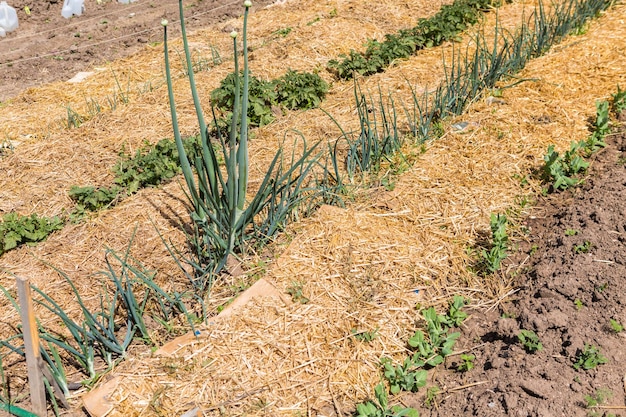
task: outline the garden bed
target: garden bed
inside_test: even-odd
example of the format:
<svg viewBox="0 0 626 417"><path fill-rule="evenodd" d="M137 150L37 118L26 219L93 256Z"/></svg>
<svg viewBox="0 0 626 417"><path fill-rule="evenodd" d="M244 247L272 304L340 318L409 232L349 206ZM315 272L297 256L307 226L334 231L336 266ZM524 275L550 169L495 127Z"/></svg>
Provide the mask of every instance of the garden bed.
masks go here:
<svg viewBox="0 0 626 417"><path fill-rule="evenodd" d="M226 321L199 328L203 336L171 358L153 357L145 346L133 345L126 358L109 376L124 376L125 382L109 395L116 408L111 415L176 415L198 407L207 415L349 415L358 403L374 397L374 387L381 381L381 356L397 361L408 355L407 339L424 324L418 310L431 305L442 311L453 294L461 294L477 309L503 307L520 284L508 275L475 273L471 251L486 241L491 213L513 212L518 220L534 212L528 203L543 185L531 173L541 165L549 144L561 150L589 135L587 119L593 116L595 100L606 99L624 80L621 27L626 9L619 4L545 55L529 62L526 68L473 103L465 114L443 120L439 140L405 150L404 157L381 167L394 172L355 191L344 208L325 207L311 217L294 223L266 251L243 259L244 274L221 275L205 305L212 316L228 305L234 296L261 276L292 299L292 304L263 299L250 303ZM67 113L61 102L86 115L85 94L103 101L113 91L121 94L114 77L89 79L81 85L51 84L22 93L0 109L1 125L15 149L0 157L1 168L9 174L0 183L0 211L53 215L71 210L72 202L66 194L72 184L110 184L111 169L123 145L132 153L146 141L153 143L171 135L165 89L158 85L162 50L149 47L136 57L110 64L118 79L133 86L128 102L97 114L73 128L55 123ZM79 312L64 281L49 265L56 266L70 277L88 305L98 307L105 246L123 254L129 244L132 256L156 274L154 280L169 292L185 287L186 281L166 250L160 236L184 249L185 239L178 222L188 222L184 195L177 181L155 188L144 189L112 208L65 227L34 248L25 246L2 255L3 266L10 273L30 277L39 288L62 303L75 318ZM420 9L424 16L434 14L440 5L424 4L424 8L412 8L402 1L379 4L292 1L254 14L250 27L254 74L270 80L283 74L287 68L316 71L334 84L322 107L349 131L356 126L352 82L339 82L323 71L324 63L376 36L415 24L406 10ZM271 124L257 130L251 144L251 183L257 183L279 143L291 144L290 127L301 132L308 141L333 142L341 133L322 110L287 113ZM441 56L472 42L468 35L461 44L448 43L392 65L383 72L363 80L362 89L376 94L378 84L409 104L412 91L426 91L442 80ZM222 30L241 25L234 19L191 36L191 44L208 43L225 52L230 39ZM183 132L197 134L184 75L174 81ZM203 101L233 67L227 62L196 73ZM502 26L514 29L533 6L522 2L504 6L499 14ZM153 345L160 345L189 329L186 320L172 320L167 330L152 322ZM483 380L474 370L440 387L468 392L458 387ZM11 393L22 394L25 384L15 358L11 358ZM12 330L18 318L3 298L2 332ZM518 313L524 327L530 322L540 337L551 328L531 321L532 305ZM458 346L470 348L473 323L492 320L474 313ZM391 403L407 402L428 414L420 396L398 395ZM586 379L575 395L595 395L596 383ZM43 326L59 326L55 317L39 308ZM73 393L72 412L79 413L83 389ZM587 340L605 347L591 334L571 345L574 352ZM514 243L526 239L520 228L509 230ZM486 346L476 349L477 365L488 358ZM529 364L555 347L544 341L545 348L539 356L526 355ZM495 13L484 18L487 34L494 28ZM13 277L3 273L0 283L11 290ZM136 88L151 80L156 88L137 93ZM386 13L385 27L375 26L379 13ZM457 413L452 397L440 403ZM618 387L610 386L614 403L619 403ZM73 383L86 377L77 372L68 376ZM529 390L510 388L520 399ZM520 353L517 345L508 343L511 353ZM355 30L355 20L362 24L363 31Z"/></svg>

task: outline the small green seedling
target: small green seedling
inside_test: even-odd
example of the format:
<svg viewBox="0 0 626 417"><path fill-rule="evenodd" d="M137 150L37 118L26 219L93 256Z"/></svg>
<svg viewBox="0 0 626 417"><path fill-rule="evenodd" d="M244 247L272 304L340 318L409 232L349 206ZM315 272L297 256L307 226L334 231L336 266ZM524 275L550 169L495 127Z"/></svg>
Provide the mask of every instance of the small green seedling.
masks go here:
<svg viewBox="0 0 626 417"><path fill-rule="evenodd" d="M622 90L618 84L617 88L617 92L611 96L612 100L612 109L614 113L619 115L622 112L626 110L626 90Z"/></svg>
<svg viewBox="0 0 626 417"><path fill-rule="evenodd" d="M578 230L572 229L566 229L565 234L567 236L574 236L578 234L579 232Z"/></svg>
<svg viewBox="0 0 626 417"><path fill-rule="evenodd" d="M436 405L437 397L438 395L442 393L439 387L435 385L436 386L429 387L426 392L426 397L424 401L424 406L428 408L431 408Z"/></svg>
<svg viewBox="0 0 626 417"><path fill-rule="evenodd" d="M585 172L589 164L579 154L581 150L581 145L577 142L572 142L569 150L565 151L562 157L556 150L554 145L550 145L544 158L545 163L542 169L541 177L545 184L550 184L554 191L564 190L580 184L581 180L575 177L578 174ZM546 189L546 193L550 190Z"/></svg>
<svg viewBox="0 0 626 417"><path fill-rule="evenodd" d="M305 297L303 293L303 283L294 281L287 289L286 292L292 297L292 301L295 303L307 304L310 301L309 298Z"/></svg>
<svg viewBox="0 0 626 417"><path fill-rule="evenodd" d="M624 326L619 322L617 320L611 319L610 320L610 325L612 329L615 333L619 333L623 331L624 330Z"/></svg>
<svg viewBox="0 0 626 417"><path fill-rule="evenodd" d="M539 339L535 332L528 330L521 330L518 335L518 339L528 353L534 353L538 351L543 349L543 347L539 340Z"/></svg>
<svg viewBox="0 0 626 417"><path fill-rule="evenodd" d="M574 245L573 250L575 254L578 254L587 253L592 249L593 245L590 241L586 241L582 244L578 245Z"/></svg>
<svg viewBox="0 0 626 417"><path fill-rule="evenodd" d="M457 371L461 372L465 372L469 371L474 368L474 365L475 355L469 354L461 354L460 358L462 362L457 366Z"/></svg>
<svg viewBox="0 0 626 417"><path fill-rule="evenodd" d="M378 337L378 327L374 330L370 331L359 331L355 328L354 327L351 331L352 336L357 340L367 343L371 342Z"/></svg>
<svg viewBox="0 0 626 417"><path fill-rule="evenodd" d="M375 388L375 400L370 400L356 405L356 417L419 417L418 411L412 408L404 408L397 406L389 406L389 399L384 384L380 383Z"/></svg>
<svg viewBox="0 0 626 417"><path fill-rule="evenodd" d="M493 242L490 251L484 250L481 253L484 265L489 272L494 273L500 269L501 263L507 256L508 242L508 236L506 230L508 221L506 216L503 214L493 214L492 212L490 220L490 228L492 232L492 236Z"/></svg>
<svg viewBox="0 0 626 417"><path fill-rule="evenodd" d="M409 358L405 358L404 363L394 366L390 358L383 358L381 361L381 365L383 366L385 378L389 381L390 388L390 392L395 395L402 391L415 392L426 384L427 380L427 371L422 369L416 369L416 365L410 356Z"/></svg>
<svg viewBox="0 0 626 417"><path fill-rule="evenodd" d="M274 35L278 36L285 37L291 33L292 29L292 27L284 27L286 28L279 29L272 33Z"/></svg>
<svg viewBox="0 0 626 417"><path fill-rule="evenodd" d="M600 101L596 103L596 120L594 126L592 126L593 131L586 141L581 143L582 144L587 155L589 155L608 145L604 141L604 137L610 132L609 101Z"/></svg>
<svg viewBox="0 0 626 417"><path fill-rule="evenodd" d="M465 299L461 296L455 295L450 303L449 308L448 315L447 313L448 324L454 327L459 327L468 316L466 312L462 311L466 304Z"/></svg>
<svg viewBox="0 0 626 417"><path fill-rule="evenodd" d="M597 366L601 364L606 364L608 361L608 359L602 355L597 347L589 344L585 344L583 349L577 354L576 359L573 366L576 370L580 370L581 368L585 370L593 369Z"/></svg>
<svg viewBox="0 0 626 417"><path fill-rule="evenodd" d="M613 397L613 392L606 388L600 388L592 395L585 395L584 399L586 404L586 408L592 408L604 404L606 400L607 400Z"/></svg>
<svg viewBox="0 0 626 417"><path fill-rule="evenodd" d="M576 299L574 302L575 306L577 310L581 310L584 306L583 302L579 299Z"/></svg>

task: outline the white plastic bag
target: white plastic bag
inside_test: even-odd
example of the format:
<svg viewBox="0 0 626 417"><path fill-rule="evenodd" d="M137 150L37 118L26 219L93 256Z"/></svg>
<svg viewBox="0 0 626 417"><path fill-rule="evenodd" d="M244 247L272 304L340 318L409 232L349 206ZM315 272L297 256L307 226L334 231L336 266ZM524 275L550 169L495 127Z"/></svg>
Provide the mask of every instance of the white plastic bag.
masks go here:
<svg viewBox="0 0 626 417"><path fill-rule="evenodd" d="M73 15L80 16L85 9L84 0L64 0L64 3L61 14L64 18L69 19Z"/></svg>
<svg viewBox="0 0 626 417"><path fill-rule="evenodd" d="M10 32L18 28L19 24L17 14L14 8L8 5L5 1L0 1L0 36L3 37L5 36L7 32Z"/></svg>

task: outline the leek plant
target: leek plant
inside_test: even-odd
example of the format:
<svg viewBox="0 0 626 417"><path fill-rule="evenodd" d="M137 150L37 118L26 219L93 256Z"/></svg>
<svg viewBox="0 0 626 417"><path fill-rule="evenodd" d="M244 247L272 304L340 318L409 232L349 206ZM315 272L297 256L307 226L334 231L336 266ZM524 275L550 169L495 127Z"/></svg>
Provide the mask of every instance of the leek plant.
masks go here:
<svg viewBox="0 0 626 417"><path fill-rule="evenodd" d="M193 267L194 275L190 277L197 293L208 292L217 273L223 269L229 256L235 256L249 245L266 243L296 213L300 205L313 196L318 196L321 191L309 186L308 178L314 167L318 165L319 155L314 153L318 145L309 148L303 140L304 147L301 154L293 153L289 165L285 165L282 148L278 150L273 159L268 165L266 173L257 191L251 199L247 201L249 172L248 141L249 71L248 65L247 24L251 1L244 1L243 40L243 80L234 76L235 92L233 114L228 131L228 138L217 126L217 118L213 110L213 118L217 133L218 151L212 145L198 95L186 35L182 0L178 0L183 43L188 69L189 81L199 127L201 143L201 151L198 156L190 160L184 147L178 126L177 115L173 92L167 38L167 21L163 20L164 32L164 56L172 123L186 186L186 192L191 204L194 230L187 238L194 251L194 259L186 258L185 262ZM232 32L233 41L235 74L240 73L237 43L238 33ZM218 161L218 153L222 153L226 171L221 171Z"/></svg>
<svg viewBox="0 0 626 417"><path fill-rule="evenodd" d="M443 81L437 86L430 99L426 95L419 97L413 93L413 112L404 111L409 115L413 116L413 120L409 119L409 126L416 137L423 137L432 130L430 126L439 120L451 115L459 115L487 89L492 88L502 79L515 78L515 74L525 67L529 60L542 55L566 36L587 23L589 19L596 17L614 2L610 0L571 0L554 6L552 13L547 13L542 1L539 2L530 18L522 23L521 27L514 32L509 32L497 23L493 40L487 40L484 31L478 31L470 47L463 54L459 51L454 52L451 63L445 66ZM508 88L528 80L522 79L502 88Z"/></svg>
<svg viewBox="0 0 626 417"><path fill-rule="evenodd" d="M356 175L368 172L378 173L382 162L398 152L404 143L402 134L398 128L398 118L395 103L390 93L385 101L382 91L379 86L377 101L372 96L368 98L362 91L355 80L354 93L359 122L359 128L354 132L346 132L334 117L326 113L341 131L341 136L330 149L332 162L336 177L342 185L342 176L341 165L345 170L349 180L353 181ZM347 145L347 152L344 156L341 150L343 142Z"/></svg>

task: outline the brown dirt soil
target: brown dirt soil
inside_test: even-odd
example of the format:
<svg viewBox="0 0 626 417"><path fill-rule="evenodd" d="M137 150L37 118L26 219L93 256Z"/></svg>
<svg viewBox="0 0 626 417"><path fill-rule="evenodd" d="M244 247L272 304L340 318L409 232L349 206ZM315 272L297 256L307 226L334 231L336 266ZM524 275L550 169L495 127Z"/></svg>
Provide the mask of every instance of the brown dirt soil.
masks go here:
<svg viewBox="0 0 626 417"><path fill-rule="evenodd" d="M100 5L96 0L85 0L85 12L81 15L66 19L60 15L64 0L11 0L6 2L18 12L19 28L0 40L0 47L3 51L0 57L0 102L16 95L22 90L50 82L71 79L78 71L84 71L89 67L130 55L143 48L144 44L162 41L161 19L165 18L173 22L178 21L178 0L161 0L154 2L139 0L129 4L121 4L114 0L103 0ZM186 13L187 30L191 31L241 15L243 9L239 0L193 0L183 2ZM254 1L254 8L260 8L273 2L273 0ZM174 36L180 28L173 25ZM29 7L30 15L26 14L25 7Z"/></svg>
<svg viewBox="0 0 626 417"><path fill-rule="evenodd" d="M476 357L474 369L466 373L435 373L432 382L444 391L464 385L478 384L438 398L434 407L423 412L423 416L623 416L626 396L626 332L615 332L610 325L611 320L626 324L626 164L626 128L607 138L608 147L593 157L592 170L583 187L567 193L544 199L534 210L535 214L526 223L530 231L529 240L520 246L522 273L516 280L519 291L507 302L489 312L475 311L463 329L457 349L466 349ZM596 346L609 362L587 371L574 369L573 365L586 344ZM522 329L535 331L544 348L533 355L526 352L516 337ZM586 408L586 397L599 394L607 397L601 405L607 408ZM591 251L576 254L574 247L591 241ZM450 360L448 370L456 369L460 361L458 355Z"/></svg>

